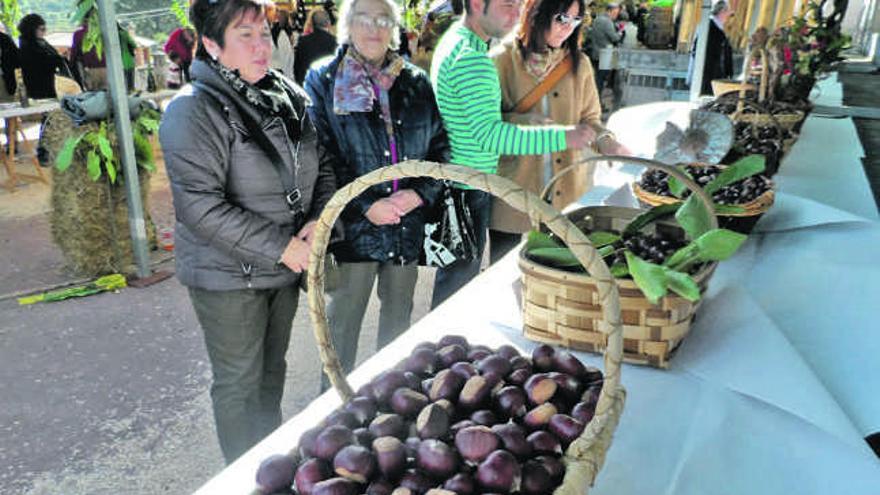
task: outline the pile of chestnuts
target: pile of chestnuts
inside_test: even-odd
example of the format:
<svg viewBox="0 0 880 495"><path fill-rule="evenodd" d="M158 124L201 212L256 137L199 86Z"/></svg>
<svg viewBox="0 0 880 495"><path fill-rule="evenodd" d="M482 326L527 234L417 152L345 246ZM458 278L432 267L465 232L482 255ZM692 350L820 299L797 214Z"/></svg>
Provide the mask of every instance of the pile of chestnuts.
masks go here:
<svg viewBox="0 0 880 495"><path fill-rule="evenodd" d="M257 473L257 486L262 492L307 495L452 495L491 494L550 495L562 482L565 471L562 456L569 444L579 437L593 416L603 382L601 370L583 365L573 354L542 344L533 350L531 357L523 356L510 344L494 350L482 345L471 345L462 336L446 335L436 343L421 343L396 367L381 373L357 391L355 396L316 427L304 433L292 455L276 455L264 460Z"/></svg>

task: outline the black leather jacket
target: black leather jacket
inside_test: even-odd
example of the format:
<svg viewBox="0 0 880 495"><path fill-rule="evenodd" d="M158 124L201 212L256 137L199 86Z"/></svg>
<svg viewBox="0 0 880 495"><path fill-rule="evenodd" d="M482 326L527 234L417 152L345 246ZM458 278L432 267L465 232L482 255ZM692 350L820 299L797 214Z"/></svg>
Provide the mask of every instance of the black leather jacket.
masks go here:
<svg viewBox="0 0 880 495"><path fill-rule="evenodd" d="M312 102L308 110L317 129L320 147L332 161L338 187L342 187L359 177L374 170L392 164L389 141L378 103L371 112L336 115L333 109L333 96L337 67L347 47L342 46L334 58L312 68L306 76L305 88ZM340 261L375 261L409 264L417 261L422 249L425 211L436 202L441 186L436 180L422 179L400 179L399 189L414 189L426 203L403 217L400 224L376 226L366 218L365 213L374 202L393 193L391 183L374 186L350 202L342 214L345 234L343 241L333 244L330 249ZM429 79L425 72L407 62L388 93L399 160L410 159L449 162L449 145Z"/></svg>
<svg viewBox="0 0 880 495"><path fill-rule="evenodd" d="M290 83L295 93L294 104L298 117L284 123L280 117L265 116L230 87L215 70L200 60L192 63L193 85L186 85L172 100L162 118L159 135L172 191L177 222L175 230L175 254L177 275L183 285L211 290L256 289L276 288L296 284L300 277L278 262L289 241L308 220L316 219L336 189L331 165L319 156L315 131L305 110L307 97L301 89ZM262 128L267 137L281 153L284 167L294 170L305 215L292 215L285 200L285 192L278 169L249 133L238 110L247 112ZM288 136L288 126L301 126L298 160L294 158L297 148Z"/></svg>

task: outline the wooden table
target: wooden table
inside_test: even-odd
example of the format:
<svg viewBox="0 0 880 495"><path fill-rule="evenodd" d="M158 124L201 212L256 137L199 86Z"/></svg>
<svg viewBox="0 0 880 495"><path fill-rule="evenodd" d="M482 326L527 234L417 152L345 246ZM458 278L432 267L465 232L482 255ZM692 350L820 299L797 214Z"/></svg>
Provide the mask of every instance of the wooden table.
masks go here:
<svg viewBox="0 0 880 495"><path fill-rule="evenodd" d="M38 181L48 184L48 178L39 163L33 145L28 141L21 124L21 117L31 115L41 115L59 108L59 101L43 101L38 103L24 107L19 104L6 104L0 105L0 117L5 119L6 124L8 144L6 152L3 157L4 164L8 178L2 185L10 191L14 191L23 179ZM22 174L17 172L15 158L17 135L22 137L22 146L27 154L35 170L36 174Z"/></svg>

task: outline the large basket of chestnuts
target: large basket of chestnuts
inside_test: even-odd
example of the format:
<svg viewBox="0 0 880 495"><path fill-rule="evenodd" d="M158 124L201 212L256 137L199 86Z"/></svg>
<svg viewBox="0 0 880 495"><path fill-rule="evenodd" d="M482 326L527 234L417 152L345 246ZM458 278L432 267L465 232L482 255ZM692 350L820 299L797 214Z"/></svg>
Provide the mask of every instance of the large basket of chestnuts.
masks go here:
<svg viewBox="0 0 880 495"><path fill-rule="evenodd" d="M698 204L703 209L706 227L696 235L681 226L691 223L678 221L681 203L644 210L605 206L580 207L565 214L578 228L586 232L612 270L620 295L624 342L624 361L666 369L674 352L687 335L717 261L732 254L744 239L744 235L719 228L709 196L689 177L674 167L650 160L627 157L593 157L584 161L609 159L622 162L630 162L662 170L675 177L697 194L688 204L689 211ZM524 333L530 339L592 352L600 352L606 349L604 309L598 296L599 282L588 269L585 273L571 261L566 245L533 229L524 248L520 251L519 264L522 274L522 290ZM700 254L700 247L708 238L719 250L713 253ZM544 196L561 176L575 168L576 164L562 171L547 184ZM666 219L675 213L676 220Z"/></svg>
<svg viewBox="0 0 880 495"><path fill-rule="evenodd" d="M311 315L323 367L345 404L300 437L290 452L265 459L256 475L259 493L295 493L299 495L464 495L477 494L564 495L587 494L603 462L623 408L625 393L619 382L623 342L620 321L619 298L609 270L583 233L549 205L507 179L458 166L415 161L408 161L369 173L338 191L325 207L315 230L308 272L308 295ZM606 320L607 350L602 371L584 365L571 353L540 345L527 357L508 344L495 349L471 344L462 336L444 336L437 341L419 344L393 368L385 371L354 392L346 380L330 338L323 297L324 258L331 228L348 202L371 186L407 176L450 180L489 192L544 224L574 247L575 257L597 277Z"/></svg>

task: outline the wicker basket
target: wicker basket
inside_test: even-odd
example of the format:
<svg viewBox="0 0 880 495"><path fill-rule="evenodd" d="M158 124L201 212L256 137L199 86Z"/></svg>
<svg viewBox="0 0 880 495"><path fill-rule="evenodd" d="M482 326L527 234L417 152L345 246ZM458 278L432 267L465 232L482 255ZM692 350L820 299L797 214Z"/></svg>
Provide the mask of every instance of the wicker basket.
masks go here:
<svg viewBox="0 0 880 495"><path fill-rule="evenodd" d="M765 49L759 48L751 52L750 56L746 57L744 63L744 74L748 71L751 58L757 53L761 61L757 99L757 105L759 109L757 113L745 113L746 93L748 89L744 84L739 89L739 100L737 111L730 117L735 121L747 122L759 126L776 126L792 132L805 118L805 112L794 110L787 112L772 113L763 106L767 97L769 81L769 68Z"/></svg>
<svg viewBox="0 0 880 495"><path fill-rule="evenodd" d="M746 234L750 233L754 226L760 218L774 204L775 196L771 181L771 188L753 200L743 204L738 204L744 211L736 213L724 213L718 214L718 222L720 227L729 229ZM653 206L665 204L672 204L682 201L678 198L645 191L637 182L632 184L634 194L644 205ZM694 166L704 166L704 164L690 164ZM723 168L725 165L716 165Z"/></svg>
<svg viewBox="0 0 880 495"><path fill-rule="evenodd" d="M377 170L363 176L339 190L326 205L315 228L308 270L308 298L315 335L324 369L341 398L348 401L353 395L351 387L346 380L331 341L325 309L323 276L326 250L332 226L350 201L371 186L396 179L410 177L427 177L450 180L485 191L503 200L511 206L526 213L535 221L543 223L553 232L568 243L577 259L596 277L597 297L602 303L603 324L599 328L606 340L604 360L604 384L598 401L595 415L579 438L570 444L565 453L566 473L562 484L554 491L555 495L581 495L587 493L604 461L605 453L610 446L612 435L618 424L625 398L625 392L620 383L621 362L623 355L623 339L620 318L620 302L617 288L608 268L586 237L566 218L534 194L524 190L509 179L477 172L473 168L416 161L406 161L395 165Z"/></svg>
<svg viewBox="0 0 880 495"><path fill-rule="evenodd" d="M523 248L520 253L519 266L522 272L524 335L530 339L564 346L583 351L600 352L606 348L606 336L603 332L605 308L598 294L598 279L588 268L587 274L575 273L546 266L527 259ZM691 322L699 305L673 294L665 296L656 304L650 303L631 279L614 279L619 290L623 324L624 361L666 369L670 357L689 331ZM583 207L565 215L582 229L620 231L642 210L614 207ZM689 177L672 167L649 160L625 157L598 157L590 158L562 170L546 186L543 197L550 191L555 181L578 165L592 161L609 160L630 162L661 169L678 178L697 194L711 212L712 206L708 196ZM712 262L694 277L703 292L715 266ZM654 227L684 237L684 232L672 222L657 222ZM711 215L712 228L717 227L717 219Z"/></svg>
<svg viewBox="0 0 880 495"><path fill-rule="evenodd" d="M750 91L754 91L758 88L754 84L728 79L716 79L711 81L711 85L713 92L713 96L718 97L727 94L727 93L738 92L742 90Z"/></svg>

